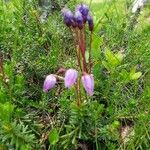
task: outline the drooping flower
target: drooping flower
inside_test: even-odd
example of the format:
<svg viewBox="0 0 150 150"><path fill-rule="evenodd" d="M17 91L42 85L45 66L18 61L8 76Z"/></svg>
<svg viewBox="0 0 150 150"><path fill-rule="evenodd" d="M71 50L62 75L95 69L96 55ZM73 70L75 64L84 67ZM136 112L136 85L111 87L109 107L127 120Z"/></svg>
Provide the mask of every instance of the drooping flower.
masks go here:
<svg viewBox="0 0 150 150"><path fill-rule="evenodd" d="M56 77L52 74L51 74L47 76L44 82L43 87L43 91L45 92L49 92L47 91L51 89L55 86L56 82Z"/></svg>
<svg viewBox="0 0 150 150"><path fill-rule="evenodd" d="M88 95L92 96L94 93L94 79L92 74L88 75L90 74L87 74L83 75L81 79L82 81L83 86L85 90L88 94Z"/></svg>
<svg viewBox="0 0 150 150"><path fill-rule="evenodd" d="M81 13L79 12L81 11L76 11L75 14L75 18L77 25L78 28L81 29L83 28L83 18Z"/></svg>
<svg viewBox="0 0 150 150"><path fill-rule="evenodd" d="M68 9L67 8L63 8L62 12L64 17L64 21L67 26L69 27L75 24L74 21L74 16L72 12Z"/></svg>
<svg viewBox="0 0 150 150"><path fill-rule="evenodd" d="M64 83L65 81L65 87L67 88L71 88L73 85L73 83L74 85L77 79L77 75L78 77L77 73L78 74L76 70L74 69L68 69L65 74Z"/></svg>
<svg viewBox="0 0 150 150"><path fill-rule="evenodd" d="M84 23L86 22L87 16L88 16L89 8L88 6L84 4L81 4L76 7L76 11L79 11L82 15Z"/></svg>
<svg viewBox="0 0 150 150"><path fill-rule="evenodd" d="M78 27L75 16L74 15L72 23L72 27L74 28Z"/></svg>
<svg viewBox="0 0 150 150"><path fill-rule="evenodd" d="M87 19L89 27L89 30L92 31L93 31L94 25L92 16L88 14Z"/></svg>

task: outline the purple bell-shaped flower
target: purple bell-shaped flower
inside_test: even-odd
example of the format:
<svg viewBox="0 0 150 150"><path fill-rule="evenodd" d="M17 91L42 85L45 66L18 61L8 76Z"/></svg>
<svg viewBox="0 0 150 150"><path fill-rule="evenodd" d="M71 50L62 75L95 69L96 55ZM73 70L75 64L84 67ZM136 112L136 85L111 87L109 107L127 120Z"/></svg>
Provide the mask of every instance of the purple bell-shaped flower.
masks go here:
<svg viewBox="0 0 150 150"><path fill-rule="evenodd" d="M76 70L74 69L68 69L65 74L64 83L65 81L65 87L67 88L71 88L75 83L77 79L78 74Z"/></svg>
<svg viewBox="0 0 150 150"><path fill-rule="evenodd" d="M63 8L62 12L64 17L64 21L67 26L69 27L75 24L74 21L74 16L72 12L68 9L67 8Z"/></svg>
<svg viewBox="0 0 150 150"><path fill-rule="evenodd" d="M49 92L47 91L51 89L55 86L56 82L56 77L52 74L51 74L47 76L44 82L43 87L43 91L45 92Z"/></svg>
<svg viewBox="0 0 150 150"><path fill-rule="evenodd" d="M79 12L81 11L76 11L75 14L75 20L77 24L77 27L80 29L84 28L83 27L83 18L81 13Z"/></svg>
<svg viewBox="0 0 150 150"><path fill-rule="evenodd" d="M89 27L89 30L92 31L93 31L94 25L92 16L88 14L87 19Z"/></svg>
<svg viewBox="0 0 150 150"><path fill-rule="evenodd" d="M89 7L88 6L84 4L81 4L76 7L76 11L80 11L80 12L82 15L84 22L85 23L86 22L89 10Z"/></svg>
<svg viewBox="0 0 150 150"><path fill-rule="evenodd" d="M88 95L92 96L94 93L94 79L92 74L88 75L90 74L87 74L83 75L81 79L82 81L83 86L85 90L88 94Z"/></svg>

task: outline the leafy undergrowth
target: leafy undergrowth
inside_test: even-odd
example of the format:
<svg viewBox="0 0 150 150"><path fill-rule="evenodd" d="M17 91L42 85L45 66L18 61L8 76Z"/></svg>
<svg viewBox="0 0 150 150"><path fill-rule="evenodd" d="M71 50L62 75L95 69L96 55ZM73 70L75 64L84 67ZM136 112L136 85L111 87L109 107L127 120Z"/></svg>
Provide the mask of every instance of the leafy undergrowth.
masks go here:
<svg viewBox="0 0 150 150"><path fill-rule="evenodd" d="M90 8L94 17L94 22L95 26L93 34L92 51L93 67L92 71L95 81L94 95L90 97L86 95L83 89L81 89L83 103L79 107L76 102L76 89L72 88L67 91L61 81L55 87L47 93L42 92L42 85L44 81L44 77L48 74L56 72L61 67L68 68L72 67L77 69L77 63L75 57L75 51L73 45L73 40L68 28L63 24L62 15L59 10L53 11L43 23L40 19L41 9L38 8L36 3L32 1L25 1L13 0L10 2L0 2L0 48L2 56L0 60L0 149L17 150L52 150L66 149L71 150L77 149L86 150L99 150L103 149L114 150L118 149L123 150L146 150L150 149L150 89L150 26L150 8L148 4L139 14L131 14L131 2L126 0L112 1L106 1L103 3L92 3ZM72 0L67 3L68 7L74 8L76 3ZM59 8L63 7L66 3L61 3Z"/></svg>

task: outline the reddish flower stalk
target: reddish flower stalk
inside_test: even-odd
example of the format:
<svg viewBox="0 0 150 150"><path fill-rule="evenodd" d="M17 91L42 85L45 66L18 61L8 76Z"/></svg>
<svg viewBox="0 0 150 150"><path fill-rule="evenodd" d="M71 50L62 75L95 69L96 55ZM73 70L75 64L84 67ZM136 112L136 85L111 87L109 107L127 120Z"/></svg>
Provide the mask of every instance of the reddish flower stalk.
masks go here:
<svg viewBox="0 0 150 150"><path fill-rule="evenodd" d="M81 70L82 70L81 62L80 59L80 55L78 51L77 44L78 46L78 34L75 28L75 35L77 36L74 36L73 30L70 28L69 28L72 35L72 37L74 42L74 46L76 51L76 53L78 64Z"/></svg>
<svg viewBox="0 0 150 150"><path fill-rule="evenodd" d="M87 72L87 66L85 56L85 49L84 45L85 41L84 43L84 38L82 30L80 30L80 38L79 47L82 55L83 67L84 72Z"/></svg>
<svg viewBox="0 0 150 150"><path fill-rule="evenodd" d="M75 31L76 37L76 44L77 48L76 46L77 49L76 49L78 57L79 57L79 62L78 62L80 65L80 69L82 72L81 58L80 60L81 56L80 49L80 45L79 32L77 31L79 31L76 27Z"/></svg>
<svg viewBox="0 0 150 150"><path fill-rule="evenodd" d="M86 32L85 25L84 23L83 35L84 47L84 51L86 51Z"/></svg>
<svg viewBox="0 0 150 150"><path fill-rule="evenodd" d="M90 33L90 42L89 55L89 72L91 75L92 65L91 52L92 44L92 30Z"/></svg>
<svg viewBox="0 0 150 150"><path fill-rule="evenodd" d="M83 47L84 51L83 49L84 53L84 59L86 66L86 70L85 70L88 74L88 71L86 61L85 55L86 49L86 34L85 25L84 23L84 27L82 31L83 37Z"/></svg>
<svg viewBox="0 0 150 150"><path fill-rule="evenodd" d="M81 52L82 54L83 57L85 53L84 49L83 38L83 34L81 29L80 31L80 41L79 39L80 44L79 42Z"/></svg>
<svg viewBox="0 0 150 150"><path fill-rule="evenodd" d="M80 85L81 82L80 77L79 77L77 81L76 87L77 93L77 106L79 107L81 102L81 98Z"/></svg>
<svg viewBox="0 0 150 150"><path fill-rule="evenodd" d="M80 58L82 57L82 62L83 62L83 70L84 72L87 72L86 60L85 59L84 45L83 44L84 42L83 42L83 35L82 35L82 31L81 30L78 30L78 29L76 30L76 37L77 37L77 41L79 46L78 54L79 56L78 56ZM80 34L78 34L78 31L79 31ZM81 64L81 61L80 61L80 64ZM81 68L81 71L82 71L82 68ZM79 35L81 35L79 36ZM80 55L81 54L81 55ZM80 59L81 60L81 59Z"/></svg>

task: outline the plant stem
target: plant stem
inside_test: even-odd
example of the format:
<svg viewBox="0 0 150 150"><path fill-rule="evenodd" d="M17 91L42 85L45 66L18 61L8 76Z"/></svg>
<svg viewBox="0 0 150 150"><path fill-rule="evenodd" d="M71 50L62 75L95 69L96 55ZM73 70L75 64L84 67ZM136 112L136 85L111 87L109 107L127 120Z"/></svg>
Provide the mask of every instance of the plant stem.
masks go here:
<svg viewBox="0 0 150 150"><path fill-rule="evenodd" d="M80 58L80 54L78 48L77 44L78 46L78 32L75 28L75 31L76 37L74 36L73 31L71 28L69 28L74 42L74 47L76 51L76 53L78 64L81 70L82 70Z"/></svg>
<svg viewBox="0 0 150 150"><path fill-rule="evenodd" d="M78 102L77 103L79 107L81 103L81 91L80 87L81 83L81 77L79 77L78 80L78 96L79 96L78 98Z"/></svg>
<svg viewBox="0 0 150 150"><path fill-rule="evenodd" d="M82 55L83 67L84 72L87 72L86 62L85 55L85 51L84 44L83 33L81 29L80 32L80 36L79 47Z"/></svg>
<svg viewBox="0 0 150 150"><path fill-rule="evenodd" d="M91 55L92 43L92 32L91 30L90 37L90 43L89 56L89 65L90 69L89 70L91 71L89 71L91 75L92 66Z"/></svg>
<svg viewBox="0 0 150 150"><path fill-rule="evenodd" d="M57 78L59 80L64 81L64 77L56 75L54 75L56 79Z"/></svg>
<svg viewBox="0 0 150 150"><path fill-rule="evenodd" d="M69 136L71 136L76 132L78 131L79 127L76 127L74 130L67 134L61 136L60 138L65 138Z"/></svg>

